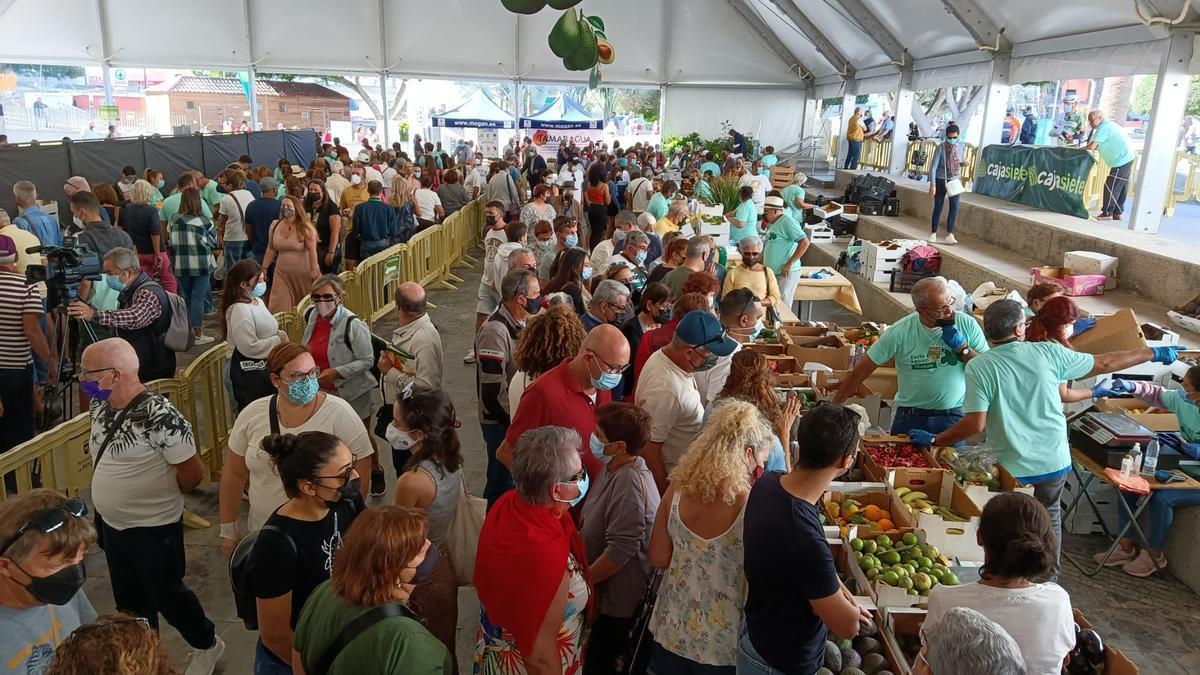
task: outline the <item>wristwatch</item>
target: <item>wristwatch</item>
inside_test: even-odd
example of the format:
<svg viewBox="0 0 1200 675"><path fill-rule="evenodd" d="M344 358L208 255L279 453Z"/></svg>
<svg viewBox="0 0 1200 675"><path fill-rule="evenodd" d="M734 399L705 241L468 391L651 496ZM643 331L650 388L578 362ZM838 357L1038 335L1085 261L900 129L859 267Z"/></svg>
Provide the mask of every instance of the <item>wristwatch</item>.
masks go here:
<svg viewBox="0 0 1200 675"><path fill-rule="evenodd" d="M958 353L961 357L965 357L970 351L971 349L969 345L969 344L963 347Z"/></svg>

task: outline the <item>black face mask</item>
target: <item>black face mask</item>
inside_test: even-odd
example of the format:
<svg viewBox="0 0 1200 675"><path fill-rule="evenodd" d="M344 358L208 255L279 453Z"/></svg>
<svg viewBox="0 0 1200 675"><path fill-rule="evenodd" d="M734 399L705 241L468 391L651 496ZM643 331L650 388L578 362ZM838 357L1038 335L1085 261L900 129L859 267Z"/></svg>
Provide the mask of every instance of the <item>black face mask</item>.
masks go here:
<svg viewBox="0 0 1200 675"><path fill-rule="evenodd" d="M415 575L408 583L414 585L420 585L431 575L439 559L439 554L437 549L431 546L428 550L424 560L416 569Z"/></svg>
<svg viewBox="0 0 1200 675"><path fill-rule="evenodd" d="M45 577L35 577L18 566L31 580L25 587L34 599L42 603L61 606L69 603L81 589L86 577L86 573L83 562L64 568L53 574Z"/></svg>
<svg viewBox="0 0 1200 675"><path fill-rule="evenodd" d="M742 255L741 260L742 258L743 266L748 268L752 267L758 264L760 256L758 255Z"/></svg>
<svg viewBox="0 0 1200 675"><path fill-rule="evenodd" d="M320 199L320 195L312 193L306 193L306 202L310 205L315 205Z"/></svg>
<svg viewBox="0 0 1200 675"><path fill-rule="evenodd" d="M337 500L331 501L325 500L326 507L332 508L342 501L347 501L352 500L356 495L360 494L361 488L361 482L360 478L352 478L344 485L337 489L338 495Z"/></svg>
<svg viewBox="0 0 1200 675"><path fill-rule="evenodd" d="M488 215L485 218L485 222L488 227L493 227L497 223L498 219L496 216Z"/></svg>
<svg viewBox="0 0 1200 675"><path fill-rule="evenodd" d="M655 321L660 324L664 324L668 322L672 319L673 312L673 308L668 307L660 310L654 317Z"/></svg>

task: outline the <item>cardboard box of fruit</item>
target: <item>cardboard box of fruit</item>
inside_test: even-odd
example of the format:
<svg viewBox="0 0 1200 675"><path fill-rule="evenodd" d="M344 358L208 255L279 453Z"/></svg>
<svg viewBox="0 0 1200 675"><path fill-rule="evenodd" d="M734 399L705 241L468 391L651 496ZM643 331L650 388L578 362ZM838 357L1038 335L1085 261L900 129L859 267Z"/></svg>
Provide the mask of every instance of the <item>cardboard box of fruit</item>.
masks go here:
<svg viewBox="0 0 1200 675"><path fill-rule="evenodd" d="M982 509L991 498L1002 492L1021 492L1033 496L1033 486L1021 486L1008 470L996 463L986 467L982 466L977 462L970 461L965 454L960 456L954 448L944 447L936 450L939 466L955 474L955 480L978 508Z"/></svg>
<svg viewBox="0 0 1200 675"><path fill-rule="evenodd" d="M927 612L921 609L911 607L907 608L889 608L882 611L882 640L896 656L898 666L897 675L912 675L916 659L921 649L920 630L927 617Z"/></svg>
<svg viewBox="0 0 1200 675"><path fill-rule="evenodd" d="M883 534L898 536L915 528L916 522L899 498L885 486L884 490L850 494L839 491L829 490L823 496L823 507L826 518L826 524L838 526L841 536L846 537L851 527L858 526L866 533Z"/></svg>
<svg viewBox="0 0 1200 675"><path fill-rule="evenodd" d="M900 662L891 645L886 642L883 636L883 619L880 610L871 607L872 622L864 622L860 624L859 634L853 639L831 639L826 641L824 665L816 671L815 675L839 675L843 673L868 673L872 675L899 675Z"/></svg>
<svg viewBox="0 0 1200 675"><path fill-rule="evenodd" d="M912 446L906 436L868 436L863 438L860 463L868 480L885 482L884 468L938 468L934 454L929 449Z"/></svg>
<svg viewBox="0 0 1200 675"><path fill-rule="evenodd" d="M1096 400L1095 407L1102 412L1116 412L1125 414L1136 422L1155 432L1174 432L1180 430L1180 424L1177 416L1170 412L1152 408L1145 403L1137 399L1124 399L1102 398Z"/></svg>
<svg viewBox="0 0 1200 675"><path fill-rule="evenodd" d="M879 607L905 607L924 604L930 589L940 584L958 585L958 578L950 569L949 562L935 545L929 544L920 530L903 533L898 537L861 531L856 525L847 534L847 545L856 565L850 566L860 593L863 588Z"/></svg>
<svg viewBox="0 0 1200 675"><path fill-rule="evenodd" d="M1096 635L1091 625L1079 610L1073 610L1075 622L1080 630L1076 635L1076 647L1069 655L1073 664L1086 663L1090 665L1099 663L1102 659L1103 667L1099 672L1103 675L1137 675L1139 669L1119 650L1104 643L1100 636ZM1065 668L1064 672L1096 672L1083 669L1077 671Z"/></svg>

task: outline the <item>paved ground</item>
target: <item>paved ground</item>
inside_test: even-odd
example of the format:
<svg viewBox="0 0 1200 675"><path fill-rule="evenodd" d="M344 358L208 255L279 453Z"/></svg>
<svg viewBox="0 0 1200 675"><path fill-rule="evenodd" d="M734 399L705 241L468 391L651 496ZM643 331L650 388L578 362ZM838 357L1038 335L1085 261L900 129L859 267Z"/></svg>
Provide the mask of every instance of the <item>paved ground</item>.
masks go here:
<svg viewBox="0 0 1200 675"><path fill-rule="evenodd" d="M1200 645L1191 634L1200 598L1172 578L1139 580L1110 569L1089 580L1064 561L1062 584L1071 593L1073 605L1080 609L1108 643L1122 650L1146 673L1156 675L1200 673ZM477 416L473 367L463 365L461 358L470 346L474 325L474 298L479 273L466 269L459 274L467 280L457 291L431 290L429 299L439 306L430 312L444 342L444 385L458 408L468 484L473 493L482 491L486 461ZM197 593L228 647L221 673L250 673L256 636L242 627L233 608L225 560L219 553L216 528L187 531L188 583ZM112 598L102 553L95 549L88 556L87 593L99 612L113 611ZM460 590L459 664L470 664L478 606L473 589ZM203 488L186 498L189 509L217 523L216 485ZM175 629L163 625L162 635L169 651L182 672L189 650ZM1102 536L1066 536L1066 549L1088 555L1103 548ZM849 324L858 319L829 302L815 308L815 318ZM395 325L387 321L376 325L378 335L388 336ZM378 499L381 504L391 500L391 488L387 497Z"/></svg>

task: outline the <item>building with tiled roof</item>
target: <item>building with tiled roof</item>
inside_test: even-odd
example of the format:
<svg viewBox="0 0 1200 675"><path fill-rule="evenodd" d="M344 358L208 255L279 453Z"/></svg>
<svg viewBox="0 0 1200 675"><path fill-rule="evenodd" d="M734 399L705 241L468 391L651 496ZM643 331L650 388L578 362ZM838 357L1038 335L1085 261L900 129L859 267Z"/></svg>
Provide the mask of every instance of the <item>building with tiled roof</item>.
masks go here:
<svg viewBox="0 0 1200 675"><path fill-rule="evenodd" d="M147 109L158 115L169 115L173 127L185 126L193 130L219 131L226 119L230 119L235 129L243 121L250 122L250 108L242 82L235 78L221 78L197 76L181 76L146 90ZM318 83L260 80L256 82L255 91L259 107L258 118L264 129L275 129L280 123L286 128L309 128L324 131L330 121L350 121L350 98Z"/></svg>

